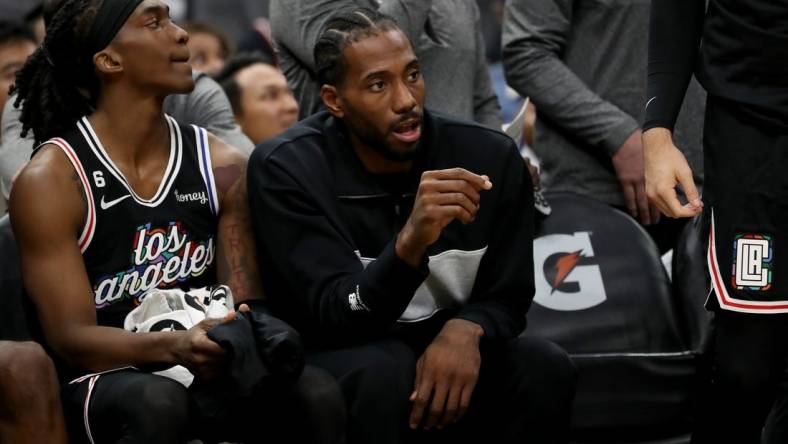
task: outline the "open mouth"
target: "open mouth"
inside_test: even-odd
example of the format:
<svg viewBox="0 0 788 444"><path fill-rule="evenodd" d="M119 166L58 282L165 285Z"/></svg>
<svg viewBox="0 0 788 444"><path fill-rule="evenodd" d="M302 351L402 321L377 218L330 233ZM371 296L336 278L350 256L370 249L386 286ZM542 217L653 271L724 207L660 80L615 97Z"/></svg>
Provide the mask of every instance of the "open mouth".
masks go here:
<svg viewBox="0 0 788 444"><path fill-rule="evenodd" d="M190 53L180 53L171 57L171 62L176 63L188 63L191 57Z"/></svg>
<svg viewBox="0 0 788 444"><path fill-rule="evenodd" d="M397 125L393 130L393 134L397 139L407 143L411 143L416 141L420 138L421 132L421 121L418 119L410 119Z"/></svg>

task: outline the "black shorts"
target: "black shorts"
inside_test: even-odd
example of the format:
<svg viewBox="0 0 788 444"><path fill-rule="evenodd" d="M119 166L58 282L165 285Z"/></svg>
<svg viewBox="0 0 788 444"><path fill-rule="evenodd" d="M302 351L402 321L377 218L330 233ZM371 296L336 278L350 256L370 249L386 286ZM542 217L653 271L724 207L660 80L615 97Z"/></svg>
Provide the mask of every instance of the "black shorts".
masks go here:
<svg viewBox="0 0 788 444"><path fill-rule="evenodd" d="M705 182L703 198L706 210L705 217L708 229L707 263L711 280L709 307L748 313L788 313L788 131L782 128L756 121L737 104L709 96L706 113L704 135Z"/></svg>
<svg viewBox="0 0 788 444"><path fill-rule="evenodd" d="M220 385L209 390L188 388L169 378L128 368L84 376L61 387L61 399L71 443L80 444L115 442L143 442L149 444L184 442L197 438L205 442L221 442L226 441L251 443L266 442L333 443L341 441L344 430L344 399L334 379L325 371L308 366L294 386L287 384L269 385L258 390L250 397L243 398L233 395L231 388Z"/></svg>

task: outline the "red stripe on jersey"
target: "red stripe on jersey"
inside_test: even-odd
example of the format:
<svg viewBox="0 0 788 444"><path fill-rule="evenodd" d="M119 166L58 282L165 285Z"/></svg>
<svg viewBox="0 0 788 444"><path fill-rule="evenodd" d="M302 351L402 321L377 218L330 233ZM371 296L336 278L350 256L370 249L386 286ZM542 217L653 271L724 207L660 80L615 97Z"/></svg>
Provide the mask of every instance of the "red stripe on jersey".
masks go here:
<svg viewBox="0 0 788 444"><path fill-rule="evenodd" d="M85 251L93 236L95 228L95 208L93 196L86 174L76 154L69 144L64 140L60 138L54 138L46 143L52 143L61 148L68 157L78 174L83 185L88 205L88 217L85 226L79 239L79 247L82 253Z"/></svg>

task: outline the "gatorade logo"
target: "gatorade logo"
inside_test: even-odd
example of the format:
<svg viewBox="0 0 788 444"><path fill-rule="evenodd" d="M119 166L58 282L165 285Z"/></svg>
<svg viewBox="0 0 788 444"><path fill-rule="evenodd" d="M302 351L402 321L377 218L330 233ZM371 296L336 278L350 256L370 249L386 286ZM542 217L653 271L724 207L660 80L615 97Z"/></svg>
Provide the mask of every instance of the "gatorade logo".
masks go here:
<svg viewBox="0 0 788 444"><path fill-rule="evenodd" d="M562 311L575 311L587 309L600 304L607 299L600 268L594 259L594 253L589 232L580 232L572 234L556 234L540 237L534 241L535 287L535 302L547 308Z"/></svg>

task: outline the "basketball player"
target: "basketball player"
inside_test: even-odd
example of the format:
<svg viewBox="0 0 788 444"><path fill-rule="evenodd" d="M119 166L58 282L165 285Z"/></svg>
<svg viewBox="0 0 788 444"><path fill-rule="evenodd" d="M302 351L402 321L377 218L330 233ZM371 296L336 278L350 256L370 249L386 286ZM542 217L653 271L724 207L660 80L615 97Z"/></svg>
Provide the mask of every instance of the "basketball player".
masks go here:
<svg viewBox="0 0 788 444"><path fill-rule="evenodd" d="M760 443L763 424L775 401L785 402L785 391L777 390L784 378L788 353L788 218L788 176L784 173L788 160L788 2L768 0L656 0L652 1L648 96L643 137L648 197L669 217L692 217L703 211L708 229L707 263L712 286L707 306L715 312L712 387L692 441L710 443ZM672 141L672 130L694 67L697 75L708 94L704 136L705 190L702 203L686 160ZM770 442L788 443L786 429L770 432ZM675 185L683 187L689 202L683 204L676 198Z"/></svg>
<svg viewBox="0 0 788 444"><path fill-rule="evenodd" d="M122 329L125 316L151 288L196 288L218 283L229 285L237 300L255 304L262 294L249 229L244 176L246 157L201 128L180 124L162 112L162 102L168 94L189 92L194 86L187 47L188 35L170 20L168 8L162 0L66 0L54 16L45 40L17 76L17 88L24 131L32 130L39 148L18 179L11 196L11 218L20 251L24 285L35 306L47 346L52 351L63 386L61 396L72 442L176 443L197 436L206 439L235 439L252 443L265 438L251 433L260 420L281 410L274 397L233 400L214 417L193 417L191 393L178 382L140 370L183 365L204 382L224 370L225 352L205 334L221 320L205 320L189 330L134 333ZM306 386L330 398L331 388L319 378ZM331 431L315 430L326 440L332 439Z"/></svg>

